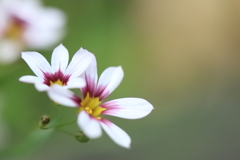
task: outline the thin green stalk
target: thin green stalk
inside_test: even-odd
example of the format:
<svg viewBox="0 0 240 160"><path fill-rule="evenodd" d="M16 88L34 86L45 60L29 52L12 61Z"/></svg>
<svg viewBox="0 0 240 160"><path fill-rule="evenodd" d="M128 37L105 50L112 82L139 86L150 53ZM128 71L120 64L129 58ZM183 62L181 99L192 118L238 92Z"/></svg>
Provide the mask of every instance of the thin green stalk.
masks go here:
<svg viewBox="0 0 240 160"><path fill-rule="evenodd" d="M62 129L57 128L56 130L71 136L74 136L75 138L75 134L69 132Z"/></svg>
<svg viewBox="0 0 240 160"><path fill-rule="evenodd" d="M72 124L76 122L76 119L74 119L74 120L63 124L50 126L51 127L40 128L45 130L47 129L54 128L56 128L57 129L68 125Z"/></svg>
<svg viewBox="0 0 240 160"><path fill-rule="evenodd" d="M76 119L73 119L75 120L65 123L65 124L58 125L54 128L59 128L72 124L76 122Z"/></svg>

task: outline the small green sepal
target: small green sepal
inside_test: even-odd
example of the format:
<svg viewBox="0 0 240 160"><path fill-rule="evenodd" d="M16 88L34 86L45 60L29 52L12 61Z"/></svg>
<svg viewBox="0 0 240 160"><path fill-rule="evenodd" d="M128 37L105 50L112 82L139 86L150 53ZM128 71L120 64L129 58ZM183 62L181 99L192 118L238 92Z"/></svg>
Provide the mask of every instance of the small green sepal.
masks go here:
<svg viewBox="0 0 240 160"><path fill-rule="evenodd" d="M77 141L78 141L82 143L86 143L90 140L89 139L82 131L79 131L75 137Z"/></svg>

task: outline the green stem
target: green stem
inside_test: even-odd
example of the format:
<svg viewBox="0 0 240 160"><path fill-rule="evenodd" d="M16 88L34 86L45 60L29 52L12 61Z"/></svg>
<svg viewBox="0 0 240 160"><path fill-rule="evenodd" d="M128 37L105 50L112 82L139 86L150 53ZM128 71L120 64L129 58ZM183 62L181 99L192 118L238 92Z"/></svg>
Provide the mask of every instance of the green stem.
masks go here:
<svg viewBox="0 0 240 160"><path fill-rule="evenodd" d="M61 108L60 110L61 106L62 105L56 105L58 106L57 117L58 118L59 118L61 113Z"/></svg>
<svg viewBox="0 0 240 160"><path fill-rule="evenodd" d="M71 136L75 136L75 134L68 132L62 129L57 128L56 130L64 133Z"/></svg>
<svg viewBox="0 0 240 160"><path fill-rule="evenodd" d="M72 123L76 123L76 119L72 120L72 121L62 124L59 125L56 123L53 125L49 127L45 127L40 129L46 130L51 128L55 128L55 129L70 135L74 135L72 134L67 132L60 129L59 128L69 125L74 124ZM60 121L61 115L60 117L61 111L61 105L57 105L58 109L57 108L58 112L57 110L57 115L54 121L56 122Z"/></svg>
<svg viewBox="0 0 240 160"><path fill-rule="evenodd" d="M76 119L74 119L74 120L66 123L54 126L54 125L49 127L41 128L42 129L46 130L47 129L54 128L58 129L59 128L72 124L76 122Z"/></svg>
<svg viewBox="0 0 240 160"><path fill-rule="evenodd" d="M73 119L75 120L65 123L66 124L57 125L56 128L59 128L72 124L76 122L76 119Z"/></svg>

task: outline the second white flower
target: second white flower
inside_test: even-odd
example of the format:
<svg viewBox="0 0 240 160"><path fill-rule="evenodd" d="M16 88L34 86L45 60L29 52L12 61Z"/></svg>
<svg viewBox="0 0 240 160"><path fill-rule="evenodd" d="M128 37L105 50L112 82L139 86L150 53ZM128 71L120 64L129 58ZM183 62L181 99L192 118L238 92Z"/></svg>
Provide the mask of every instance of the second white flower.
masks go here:
<svg viewBox="0 0 240 160"><path fill-rule="evenodd" d="M40 53L34 52L22 52L22 57L35 74L36 76L27 75L20 78L19 81L27 83L33 83L38 91L47 91L52 84L57 84L62 86L66 88L80 88L85 86L85 81L79 77L87 68L92 60L94 56L93 54L82 48L79 49L73 57L68 67L68 63L69 57L68 50L61 44L55 48L52 54L51 63L51 67L48 62Z"/></svg>

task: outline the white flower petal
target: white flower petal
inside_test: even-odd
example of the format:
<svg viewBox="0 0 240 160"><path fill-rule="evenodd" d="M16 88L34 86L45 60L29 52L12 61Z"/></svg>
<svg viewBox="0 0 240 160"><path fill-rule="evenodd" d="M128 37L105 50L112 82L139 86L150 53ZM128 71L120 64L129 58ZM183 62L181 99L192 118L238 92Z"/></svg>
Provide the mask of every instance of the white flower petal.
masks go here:
<svg viewBox="0 0 240 160"><path fill-rule="evenodd" d="M46 91L49 89L49 86L45 85L47 84L39 83L35 83L35 85L34 83L35 87L39 92Z"/></svg>
<svg viewBox="0 0 240 160"><path fill-rule="evenodd" d="M80 48L75 54L72 59L65 73L67 75L71 75L72 78L78 77L86 70L89 65L91 61L94 56L93 54L86 50L82 48Z"/></svg>
<svg viewBox="0 0 240 160"><path fill-rule="evenodd" d="M40 3L30 4L29 3L29 2L33 0L28 0L28 4L27 5L27 2L25 6L21 5L17 5L20 6L14 10L16 10L14 14L18 14L20 18L24 20L29 24L23 34L23 38L28 48L40 48L44 49L48 48L60 40L63 36L65 31L63 29L66 22L66 19L64 14L59 10L54 8L46 7L42 7Z"/></svg>
<svg viewBox="0 0 240 160"><path fill-rule="evenodd" d="M100 123L102 127L112 140L117 144L121 146L126 148L130 148L131 139L127 133L123 130L111 122L105 119L102 119L101 123Z"/></svg>
<svg viewBox="0 0 240 160"><path fill-rule="evenodd" d="M38 16L37 22L36 20L33 20L34 22L33 26L30 27L35 27L39 29L57 30L58 29L63 28L66 22L66 18L64 13L61 11L57 9L50 7L40 7L38 11L34 11L37 12L35 16Z"/></svg>
<svg viewBox="0 0 240 160"><path fill-rule="evenodd" d="M45 29L39 30L36 28L35 28L30 30L30 29L26 31L25 35L24 35L27 47L31 49L35 49L50 50L55 43L60 42L58 41L64 37L65 32L61 30L51 30ZM37 37L33 39L32 37Z"/></svg>
<svg viewBox="0 0 240 160"><path fill-rule="evenodd" d="M1 0L0 3L0 34L1 36L3 32L5 27L7 26L8 20L9 17L7 11L6 13L4 6L5 8L4 4L1 3Z"/></svg>
<svg viewBox="0 0 240 160"><path fill-rule="evenodd" d="M100 137L102 134L102 132L99 121L96 119L92 117L87 113L85 111L81 111L78 117L77 122L79 126L82 130L85 135L89 138L92 139Z"/></svg>
<svg viewBox="0 0 240 160"><path fill-rule="evenodd" d="M40 78L35 76L27 75L28 76L23 76L19 78L20 83L21 82L30 83L42 83L43 82L41 78L40 80Z"/></svg>
<svg viewBox="0 0 240 160"><path fill-rule="evenodd" d="M105 98L115 90L121 82L123 78L124 74L121 66L117 67L110 67L105 70L104 71L101 75L98 82L98 87L102 87L101 86L105 87L105 88L100 97L103 99Z"/></svg>
<svg viewBox="0 0 240 160"><path fill-rule="evenodd" d="M94 55L91 61L91 62L88 67L84 73L85 74L81 77L85 77L84 78L86 85L85 87L81 89L82 92L85 97L88 91L89 92L92 94L94 94L94 91L97 85L97 79L98 79L96 59Z"/></svg>
<svg viewBox="0 0 240 160"><path fill-rule="evenodd" d="M96 58L94 55L88 67L85 72L85 76L89 79L93 80L94 83L97 84L98 76L97 69L97 65Z"/></svg>
<svg viewBox="0 0 240 160"><path fill-rule="evenodd" d="M80 99L81 98L79 98L71 91L66 88L63 87L58 85L54 85L50 87L47 92L49 97L54 101L62 105L70 107L75 107L79 106L78 104Z"/></svg>
<svg viewBox="0 0 240 160"><path fill-rule="evenodd" d="M32 1L33 0L3 0L1 1L5 1L5 9L10 13L7 13L13 15L11 16L16 16L22 19L25 19L29 21L33 20L34 21L33 17L35 17L37 12L38 12L41 7L41 5L40 1L36 0ZM35 21L37 21L36 18Z"/></svg>
<svg viewBox="0 0 240 160"><path fill-rule="evenodd" d="M57 9L50 7L46 7L42 6L40 0L0 0L0 35L1 33L1 27L6 27L9 25L7 23L11 21L11 17L16 17L22 20L27 24L23 33L22 37L23 41L28 48L41 48L45 49L53 45L63 37L64 28L66 20L64 13Z"/></svg>
<svg viewBox="0 0 240 160"><path fill-rule="evenodd" d="M53 73L57 72L58 70L59 72L59 68L62 72L65 72L66 68L68 64L69 54L67 49L61 44L60 45L56 47L53 51L51 60L52 72Z"/></svg>
<svg viewBox="0 0 240 160"><path fill-rule="evenodd" d="M147 101L143 99L139 98L120 98L122 99L118 99L106 102L101 105L103 107L108 109L104 111L103 110L102 114L114 116L122 118L131 119L137 119L142 118L146 116L154 109L152 105Z"/></svg>
<svg viewBox="0 0 240 160"><path fill-rule="evenodd" d="M85 86L86 84L83 78L71 78L73 79L69 79L68 83L67 81L67 86L65 87L70 88L81 88Z"/></svg>
<svg viewBox="0 0 240 160"><path fill-rule="evenodd" d="M40 54L36 52L22 52L22 57L28 65L37 76L43 78L43 72L51 73L51 68L49 64L45 58Z"/></svg>

